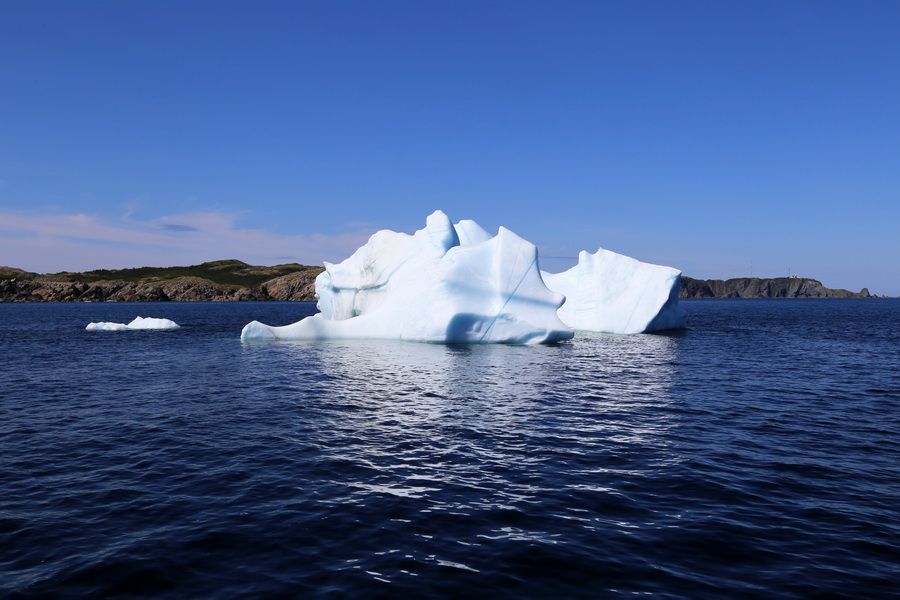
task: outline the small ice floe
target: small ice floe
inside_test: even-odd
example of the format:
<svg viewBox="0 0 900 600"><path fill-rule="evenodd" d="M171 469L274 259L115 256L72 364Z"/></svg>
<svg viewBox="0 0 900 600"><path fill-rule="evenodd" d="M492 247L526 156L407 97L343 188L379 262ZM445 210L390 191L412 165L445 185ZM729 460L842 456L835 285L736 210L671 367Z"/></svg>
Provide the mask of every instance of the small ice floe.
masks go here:
<svg viewBox="0 0 900 600"><path fill-rule="evenodd" d="M91 322L86 326L86 330L91 331L114 331L137 330L170 330L179 328L180 326L172 320L161 318L146 318L138 316L128 324L108 322Z"/></svg>

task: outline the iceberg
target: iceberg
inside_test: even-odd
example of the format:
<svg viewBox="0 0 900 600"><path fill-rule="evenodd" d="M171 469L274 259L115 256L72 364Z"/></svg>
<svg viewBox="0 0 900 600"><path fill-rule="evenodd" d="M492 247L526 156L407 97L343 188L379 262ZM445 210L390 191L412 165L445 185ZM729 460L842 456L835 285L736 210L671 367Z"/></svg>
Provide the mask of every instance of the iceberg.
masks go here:
<svg viewBox="0 0 900 600"><path fill-rule="evenodd" d="M573 338L574 332L561 321L557 313L564 300L562 294L551 291L541 278L536 247L502 226L493 237L473 221L463 220L454 225L442 211L436 211L427 217L426 226L412 235L386 230L377 232L351 256L339 264L327 263L315 282L319 313L287 326L274 327L255 321L243 327L241 340L393 339L440 343L491 343L524 344L552 343Z"/></svg>
<svg viewBox="0 0 900 600"><path fill-rule="evenodd" d="M567 325L576 330L624 334L647 332L684 327L685 321L683 310L679 303L681 272L674 268L647 263L601 248L596 253L580 252L577 265L559 274L541 273L548 288L565 296L566 300L559 310L559 317Z"/></svg>
<svg viewBox="0 0 900 600"><path fill-rule="evenodd" d="M138 316L128 324L108 322L91 322L86 327L86 331L114 331L137 330L167 330L176 329L180 327L177 323L168 319L160 318L145 318Z"/></svg>

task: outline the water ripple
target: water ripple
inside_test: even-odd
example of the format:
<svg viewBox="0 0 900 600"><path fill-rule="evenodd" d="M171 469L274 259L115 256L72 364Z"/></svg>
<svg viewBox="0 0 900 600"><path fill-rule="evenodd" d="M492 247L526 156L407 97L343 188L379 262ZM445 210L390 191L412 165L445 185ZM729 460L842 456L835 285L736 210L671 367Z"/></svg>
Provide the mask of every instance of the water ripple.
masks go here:
<svg viewBox="0 0 900 600"><path fill-rule="evenodd" d="M480 595L486 589L499 596L831 597L890 597L900 576L900 301L689 301L690 330L679 335L587 336L557 346L530 348L383 343L240 344L236 334L249 319L286 324L314 310L309 304L0 305L0 597L155 595L162 597ZM86 321L117 321L150 311L182 323L180 331L97 335L82 331Z"/></svg>

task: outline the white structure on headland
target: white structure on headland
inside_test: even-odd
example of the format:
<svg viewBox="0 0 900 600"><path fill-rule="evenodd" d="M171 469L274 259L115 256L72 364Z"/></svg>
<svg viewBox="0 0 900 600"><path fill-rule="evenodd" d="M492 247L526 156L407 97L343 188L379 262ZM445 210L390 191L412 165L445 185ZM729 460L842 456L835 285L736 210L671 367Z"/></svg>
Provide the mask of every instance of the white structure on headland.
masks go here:
<svg viewBox="0 0 900 600"><path fill-rule="evenodd" d="M535 344L555 342L572 338L574 333L556 316L564 296L547 289L539 273L536 247L503 227L492 237L473 221L461 221L454 226L444 212L436 211L427 218L426 227L411 235L385 230L376 233L349 258L338 264L325 263L325 270L316 280L319 313L288 326L272 327L255 321L245 326L241 335L242 340L265 339L316 340L321 339L397 339L426 342Z"/></svg>
<svg viewBox="0 0 900 600"><path fill-rule="evenodd" d="M168 319L160 318L145 318L138 316L128 324L108 322L94 322L90 323L86 326L86 330L91 331L114 331L137 330L167 330L176 329L180 327L177 323Z"/></svg>
<svg viewBox="0 0 900 600"><path fill-rule="evenodd" d="M577 330L624 334L639 333L683 327L685 319L679 300L681 272L673 268L646 263L601 248L595 253L580 252L577 266L558 274L541 273L548 288L564 295L567 299L557 314L565 324Z"/></svg>

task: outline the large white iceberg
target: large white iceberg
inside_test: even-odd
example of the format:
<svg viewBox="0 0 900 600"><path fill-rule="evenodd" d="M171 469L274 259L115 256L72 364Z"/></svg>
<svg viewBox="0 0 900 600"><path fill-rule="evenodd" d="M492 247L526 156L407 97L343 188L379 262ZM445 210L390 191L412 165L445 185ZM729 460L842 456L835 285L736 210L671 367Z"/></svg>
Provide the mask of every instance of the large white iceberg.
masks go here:
<svg viewBox="0 0 900 600"><path fill-rule="evenodd" d="M325 263L325 270L316 280L319 313L288 326L274 327L254 321L243 327L241 340L270 339L312 340L329 339L392 339L445 343L493 343L526 344L551 343L572 338L574 334L556 315L564 296L548 289L541 277L534 245L501 226L496 236L491 236L473 221L460 221L455 226L443 212L437 210L427 218L425 227L412 235L386 230L377 232L349 258L338 264Z"/></svg>
<svg viewBox="0 0 900 600"><path fill-rule="evenodd" d="M168 330L180 328L178 324L171 320L162 318L145 318L138 316L128 324L109 322L91 322L86 326L86 330L91 331L114 331L137 330Z"/></svg>
<svg viewBox="0 0 900 600"><path fill-rule="evenodd" d="M561 273L553 274L542 272L544 281L549 288L564 295L566 299L559 311L559 317L567 325L577 330L625 334L639 333L684 327L685 316L679 301L681 272L674 268L646 263L602 248L595 253L580 252L577 265Z"/></svg>

